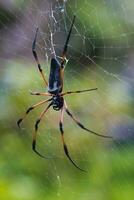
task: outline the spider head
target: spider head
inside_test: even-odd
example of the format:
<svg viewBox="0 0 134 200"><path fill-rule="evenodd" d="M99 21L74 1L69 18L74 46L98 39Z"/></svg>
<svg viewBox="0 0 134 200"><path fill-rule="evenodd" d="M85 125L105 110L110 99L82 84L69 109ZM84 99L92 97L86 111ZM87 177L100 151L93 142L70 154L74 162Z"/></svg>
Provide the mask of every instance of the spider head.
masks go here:
<svg viewBox="0 0 134 200"><path fill-rule="evenodd" d="M55 95L54 97L53 95L52 103L53 109L57 111L61 109L63 106L63 102L64 100L62 99L64 98L59 95Z"/></svg>

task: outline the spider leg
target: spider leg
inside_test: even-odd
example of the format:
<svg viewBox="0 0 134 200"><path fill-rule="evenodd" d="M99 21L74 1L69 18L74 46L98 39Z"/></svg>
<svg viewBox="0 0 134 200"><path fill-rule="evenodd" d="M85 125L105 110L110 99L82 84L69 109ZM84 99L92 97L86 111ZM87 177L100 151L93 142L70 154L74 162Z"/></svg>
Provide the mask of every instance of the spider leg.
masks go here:
<svg viewBox="0 0 134 200"><path fill-rule="evenodd" d="M64 148L64 151L66 155L73 165L78 169L82 171L86 171L77 166L70 156L69 153L67 146L64 140L64 136L63 123L63 119L64 109L64 105L61 110L60 119L59 126L61 134L62 143Z"/></svg>
<svg viewBox="0 0 134 200"><path fill-rule="evenodd" d="M70 29L68 35L63 49L62 58L63 60L65 58L67 50L70 37L74 23L75 19L76 16L74 15Z"/></svg>
<svg viewBox="0 0 134 200"><path fill-rule="evenodd" d="M77 91L71 91L63 93L61 93L61 97L62 96L70 94L73 94L85 92L96 90L99 88L92 88L94 89L89 89Z"/></svg>
<svg viewBox="0 0 134 200"><path fill-rule="evenodd" d="M53 103L50 103L45 110L41 113L39 117L36 121L35 126L35 132L33 133L32 146L32 150L38 155L43 158L48 159L50 158L44 156L37 151L36 148L36 141L38 128L39 124L41 121L43 117L52 104Z"/></svg>
<svg viewBox="0 0 134 200"><path fill-rule="evenodd" d="M47 80L46 80L44 75L43 72L42 67L41 69L41 64L40 64L36 50L36 43L38 31L38 27L36 30L35 37L33 42L32 49L33 55L36 61L39 71L40 72L43 79L46 85L47 87L48 85Z"/></svg>
<svg viewBox="0 0 134 200"><path fill-rule="evenodd" d="M52 100L52 98L50 99L48 99L40 102L30 107L26 110L26 112L23 117L18 120L17 123L17 124L20 129L20 122L21 124L24 119L28 114L28 113L37 107L43 104Z"/></svg>
<svg viewBox="0 0 134 200"><path fill-rule="evenodd" d="M31 95L44 96L51 96L53 95L49 93L45 93L35 92L30 92Z"/></svg>
<svg viewBox="0 0 134 200"><path fill-rule="evenodd" d="M63 87L63 80L64 74L64 70L66 59L66 54L67 50L70 37L74 23L75 19L75 15L74 15L70 29L65 43L62 54L61 58L61 62L60 66L61 64L60 71L60 77L62 85Z"/></svg>
<svg viewBox="0 0 134 200"><path fill-rule="evenodd" d="M98 136L106 138L112 138L112 136L110 136L102 135L91 130L86 128L81 122L76 119L68 109L66 103L65 104L65 108L66 112L74 121L78 126L86 131L87 131Z"/></svg>

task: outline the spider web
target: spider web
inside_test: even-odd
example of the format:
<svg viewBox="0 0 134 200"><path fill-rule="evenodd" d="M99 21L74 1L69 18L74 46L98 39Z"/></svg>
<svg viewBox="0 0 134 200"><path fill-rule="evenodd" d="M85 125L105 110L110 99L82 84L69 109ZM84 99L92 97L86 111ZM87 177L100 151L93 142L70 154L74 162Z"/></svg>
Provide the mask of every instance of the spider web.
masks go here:
<svg viewBox="0 0 134 200"><path fill-rule="evenodd" d="M133 54L134 40L133 42L134 32L133 12L134 6L133 1L119 0L89 0L77 0L71 1L67 0L45 1L35 1L31 0L26 3L21 1L16 4L12 2L7 11L13 16L3 15L4 20L0 20L1 28L1 40L2 44L1 57L6 69L1 69L4 74L3 80L6 87L1 88L1 92L6 96L6 100L2 97L2 106L8 109L1 109L1 119L6 119L9 112L15 122L16 118L11 114L14 108L18 114L21 110L13 106L13 108L7 106L8 98L12 98L8 93L14 92L22 106L21 111L24 112L28 105L33 104L33 102L37 102L38 98L34 98L28 97L26 89L30 81L30 86L29 90L44 91L42 82L36 74L36 65L32 56L31 47L37 26L39 30L37 42L37 50L43 70L45 70L48 79L50 64L50 60L54 52L59 60L72 20L74 13L76 18L68 47L67 57L68 61L65 70L65 74L64 87L65 91L76 90L91 88L98 88L97 92L87 94L72 96L66 98L69 109L92 130L104 134L113 136L116 142L128 141L133 138L134 126L132 106L133 102L134 70L133 66L134 62ZM111 146L112 141L100 141L99 138L94 138L88 134L81 134L82 130L75 126L71 120L65 117L64 127L67 141L71 155L78 164L81 160L81 165L88 169L89 162L88 157L91 157L90 164L94 163L94 159L88 149L90 144L90 149L95 155L94 146L107 146ZM51 110L46 117L46 124L52 124L50 128L42 123L39 132L39 147L43 152L44 146L49 149L48 154L53 154L53 156L63 160L62 165L65 161L65 157L60 147L58 124L59 115ZM61 166L53 159L50 163L50 169L54 168L53 175L57 181L57 196L61 195L60 187L62 187L61 172L57 169ZM35 118L40 113L35 111L35 115L31 115L30 119L32 122L29 129L32 129ZM18 96L24 94L27 98L20 101ZM72 196L80 197L80 194L72 192ZM9 67L14 64L14 60L18 61L16 67ZM47 134L40 134L44 129ZM66 183L66 191L70 190ZM30 143L31 135L29 135L29 139L28 146ZM11 20L15 22L12 27ZM25 127L29 126L26 121ZM87 179L81 180L86 183ZM71 166L66 161L66 165ZM105 152L102 156L106 157ZM15 73L18 67L19 71ZM14 73L17 75L15 79Z"/></svg>

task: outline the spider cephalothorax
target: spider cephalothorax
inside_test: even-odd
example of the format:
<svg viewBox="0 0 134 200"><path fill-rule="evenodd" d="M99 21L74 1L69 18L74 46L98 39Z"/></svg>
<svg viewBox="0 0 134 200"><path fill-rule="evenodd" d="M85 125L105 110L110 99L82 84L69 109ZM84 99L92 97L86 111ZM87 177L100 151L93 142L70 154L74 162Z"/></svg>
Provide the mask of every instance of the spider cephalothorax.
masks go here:
<svg viewBox="0 0 134 200"><path fill-rule="evenodd" d="M52 105L54 110L58 111L59 110L63 107L64 102L63 97L62 97L59 95L55 95L54 97L53 95L52 101Z"/></svg>
<svg viewBox="0 0 134 200"><path fill-rule="evenodd" d="M99 134L89 129L88 129L79 121L74 116L69 110L67 106L66 102L63 96L71 94L86 92L90 91L97 90L97 88L81 90L76 91L62 92L63 86L63 79L64 71L66 60L66 54L68 46L68 44L72 30L75 19L75 15L74 17L68 34L63 50L61 60L61 62L58 61L55 55L52 57L51 62L49 80L49 82L47 82L40 64L36 50L36 42L38 30L38 28L37 28L32 48L33 55L35 59L40 73L43 79L45 84L48 89L48 93L44 93L34 92L30 94L35 95L52 97L50 98L42 101L28 108L25 114L22 118L17 121L18 126L20 127L20 124L29 112L33 110L35 108L48 102L50 102L48 106L43 110L39 117L36 121L35 126L35 132L33 133L32 148L38 155L44 158L48 157L44 156L36 150L36 141L38 128L39 124L44 116L48 109L52 106L54 110L58 111L60 110L61 111L60 116L59 127L61 134L62 142L64 150L65 153L68 158L75 167L82 171L86 171L77 166L70 156L69 153L67 146L64 139L63 120L64 115L64 111L67 111L66 112L78 126L84 130L96 135L99 136L107 138L112 138L109 136L107 136Z"/></svg>

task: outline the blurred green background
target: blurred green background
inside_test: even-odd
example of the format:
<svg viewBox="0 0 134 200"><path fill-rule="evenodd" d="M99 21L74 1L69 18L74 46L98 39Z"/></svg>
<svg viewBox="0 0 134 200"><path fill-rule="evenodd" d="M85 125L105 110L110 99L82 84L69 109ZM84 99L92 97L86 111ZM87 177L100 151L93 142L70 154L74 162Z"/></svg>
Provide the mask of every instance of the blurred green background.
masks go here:
<svg viewBox="0 0 134 200"><path fill-rule="evenodd" d="M121 0L84 0L64 1L60 0L56 1L41 0L17 1L1 0L0 5L0 122L0 200L15 200L56 199L60 200L64 199L93 200L126 200L133 199L134 195L134 161L133 157L134 149L133 145L134 133L134 113L133 109L134 103L133 99L134 97L134 66L134 24L133 19L134 1ZM69 45L68 54L68 62L65 72L64 91L77 90L98 87L98 91L67 96L66 100L69 108L75 116L88 127L92 130L101 134L112 135L114 139L104 139L82 131L65 113L64 125L65 137L72 159L81 167L89 172L84 173L76 169L68 160L65 156L63 151L58 124L59 122L59 113L51 109L40 124L37 143L38 149L46 155L50 155L55 158L48 160L41 159L31 149L32 134L34 130L34 124L43 108L43 106L31 112L27 118L23 122L21 132L17 127L16 122L24 113L28 107L44 99L43 97L31 96L29 91L37 91L41 92L45 91L42 79L39 74L31 51L31 47L37 25L40 29L37 44L38 53L44 70L48 79L50 66L51 50L51 40L50 35L53 34L53 45L58 56L61 55L62 50L74 12L76 15L76 21Z"/></svg>

